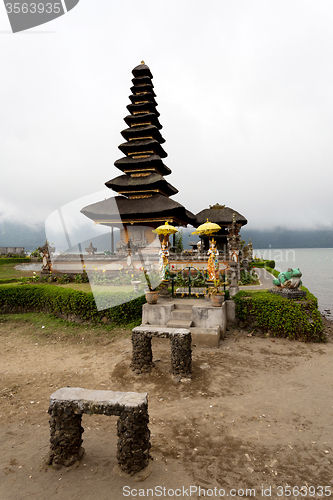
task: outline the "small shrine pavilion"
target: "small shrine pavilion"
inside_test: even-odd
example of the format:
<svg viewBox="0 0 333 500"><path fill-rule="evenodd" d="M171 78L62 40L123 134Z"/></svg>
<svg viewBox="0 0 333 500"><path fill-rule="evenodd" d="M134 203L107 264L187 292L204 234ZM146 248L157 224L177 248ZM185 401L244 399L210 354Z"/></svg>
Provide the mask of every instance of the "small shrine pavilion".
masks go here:
<svg viewBox="0 0 333 500"><path fill-rule="evenodd" d="M119 149L125 156L113 163L123 174L106 182L106 186L119 195L84 207L81 212L96 223L112 227L122 228L121 235L120 248L127 246L129 242L134 244L138 249L154 243L155 235L151 230L166 222L178 226L186 226L195 223L195 216L183 206L169 197L179 192L176 188L166 181L164 177L172 172L161 160L168 156L162 146L165 141L161 134L162 126L159 121L160 114L156 109L157 104L152 80L153 76L148 66L143 62L132 70L133 75L130 99L131 103L127 107L130 114L123 118L128 127L121 132L125 142L119 145Z"/></svg>
<svg viewBox="0 0 333 500"><path fill-rule="evenodd" d="M207 221L218 224L222 229L214 234L214 238L216 242L217 249L221 252L227 255L228 251L228 247L227 247L232 226L234 224L238 230L243 226L247 224L247 219L239 213L231 208L216 203L208 208L201 211L196 215L196 228ZM201 236L201 251L208 251L209 247L209 236Z"/></svg>

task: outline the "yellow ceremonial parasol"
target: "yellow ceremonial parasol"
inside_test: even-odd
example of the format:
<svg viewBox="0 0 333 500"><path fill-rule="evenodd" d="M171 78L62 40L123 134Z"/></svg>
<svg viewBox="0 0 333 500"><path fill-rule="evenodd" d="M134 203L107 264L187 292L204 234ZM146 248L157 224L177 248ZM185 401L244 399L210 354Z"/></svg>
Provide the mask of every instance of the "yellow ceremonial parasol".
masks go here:
<svg viewBox="0 0 333 500"><path fill-rule="evenodd" d="M220 230L221 228L218 224L210 222L209 222L207 218L207 222L199 226L195 231L190 234L194 234L203 235L209 236Z"/></svg>
<svg viewBox="0 0 333 500"><path fill-rule="evenodd" d="M165 222L165 224L158 227L151 232L153 232L158 234L159 235L167 235L174 234L179 231L178 230L178 229L171 225L167 222Z"/></svg>

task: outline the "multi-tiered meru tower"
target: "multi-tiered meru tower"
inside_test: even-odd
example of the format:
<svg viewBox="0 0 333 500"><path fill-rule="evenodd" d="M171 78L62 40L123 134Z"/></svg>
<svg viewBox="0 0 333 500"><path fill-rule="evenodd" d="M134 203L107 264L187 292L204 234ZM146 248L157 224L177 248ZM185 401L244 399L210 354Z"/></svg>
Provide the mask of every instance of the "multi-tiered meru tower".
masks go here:
<svg viewBox="0 0 333 500"><path fill-rule="evenodd" d="M97 223L113 227L124 227L122 238L123 243L127 244L129 237L136 246L142 247L153 242L155 237L152 230L166 221L177 226L184 226L195 223L195 216L180 204L169 198L179 191L163 178L172 172L162 161L167 155L162 146L165 141L160 132L162 128L158 118L160 114L156 109L157 104L153 88L152 75L148 66L143 63L134 68L130 98L131 102L127 107L130 113L124 120L128 127L121 132L126 142L122 143L119 148L126 156L118 160L114 164L123 174L105 183L107 187L121 195L84 207L81 212Z"/></svg>

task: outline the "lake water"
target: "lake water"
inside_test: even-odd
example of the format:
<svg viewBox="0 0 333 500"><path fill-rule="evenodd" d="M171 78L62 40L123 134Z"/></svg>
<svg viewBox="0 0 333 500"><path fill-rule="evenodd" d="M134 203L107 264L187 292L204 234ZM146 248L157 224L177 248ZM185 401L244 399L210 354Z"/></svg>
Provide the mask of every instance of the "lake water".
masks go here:
<svg viewBox="0 0 333 500"><path fill-rule="evenodd" d="M253 251L255 256L275 260L275 268L279 271L285 271L290 267L294 268L299 267L302 273L302 282L305 287L318 298L319 308L322 313L325 309L329 309L333 316L333 248L317 248L313 249L304 248L300 249L261 249Z"/></svg>

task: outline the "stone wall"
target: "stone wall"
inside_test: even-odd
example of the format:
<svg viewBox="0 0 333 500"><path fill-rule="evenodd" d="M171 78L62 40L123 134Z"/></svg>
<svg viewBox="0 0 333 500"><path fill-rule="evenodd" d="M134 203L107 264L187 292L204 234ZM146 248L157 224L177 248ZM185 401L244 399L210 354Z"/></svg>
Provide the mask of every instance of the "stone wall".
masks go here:
<svg viewBox="0 0 333 500"><path fill-rule="evenodd" d="M25 253L24 251L24 247L0 247L0 255L14 254L18 254L20 255Z"/></svg>

